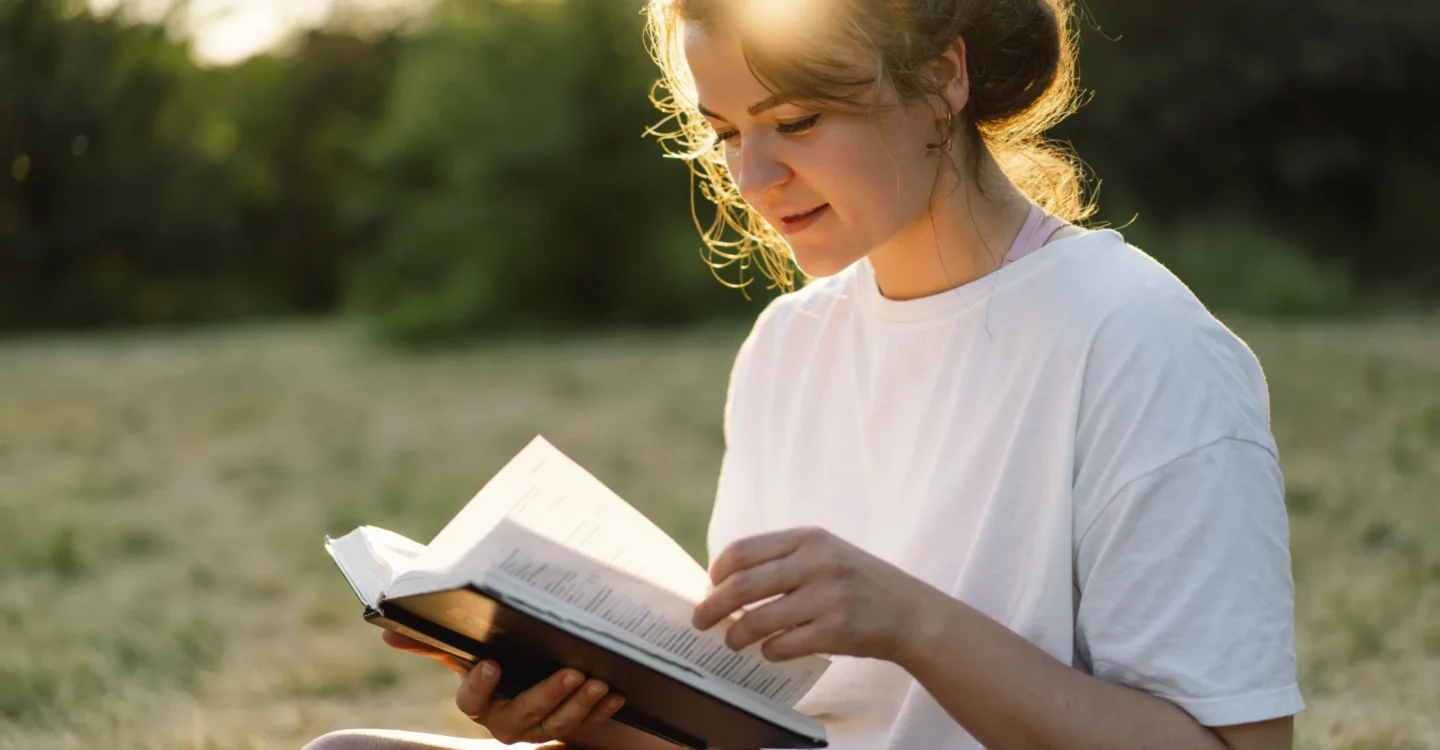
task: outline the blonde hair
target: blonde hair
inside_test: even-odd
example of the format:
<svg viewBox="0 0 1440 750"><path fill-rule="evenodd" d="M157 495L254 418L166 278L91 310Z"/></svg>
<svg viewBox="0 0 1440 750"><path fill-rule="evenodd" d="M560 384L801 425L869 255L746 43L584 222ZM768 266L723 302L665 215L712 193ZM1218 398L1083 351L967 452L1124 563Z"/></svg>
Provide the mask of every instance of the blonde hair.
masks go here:
<svg viewBox="0 0 1440 750"><path fill-rule="evenodd" d="M796 54L792 45L770 43L740 34L746 58L754 75L772 91L783 91L797 100L851 107L858 86L888 82L905 101L939 93L939 86L924 69L959 37L965 39L971 97L953 123L966 138L973 156L986 147L1008 179L1030 199L1050 213L1076 223L1094 215L1094 203L1086 196L1084 166L1068 146L1046 138L1047 131L1074 112L1081 103L1077 81L1073 0L815 0L825 3L824 17L832 20L838 41L864 51L874 60L874 78L858 78L848 73L842 56L833 52ZM706 28L735 21L752 0L650 0L647 10L646 43L662 74L650 97L666 118L651 130L671 157L684 159L691 167L692 211L714 271L737 265L741 279L729 285L748 286L747 272L754 266L782 290L794 289L799 273L781 236L744 201L725 164L723 147L700 112L683 52L683 26L692 23ZM700 194L718 208L713 222L702 222L693 200L697 179ZM795 3L803 0L757 0Z"/></svg>

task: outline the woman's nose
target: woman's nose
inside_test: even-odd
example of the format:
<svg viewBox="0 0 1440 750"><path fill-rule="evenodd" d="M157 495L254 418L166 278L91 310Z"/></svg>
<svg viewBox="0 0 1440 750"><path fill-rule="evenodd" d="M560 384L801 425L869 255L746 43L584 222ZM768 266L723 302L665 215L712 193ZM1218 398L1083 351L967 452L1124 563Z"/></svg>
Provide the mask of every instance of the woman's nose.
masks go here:
<svg viewBox="0 0 1440 750"><path fill-rule="evenodd" d="M792 171L778 156L764 137L756 137L742 144L732 159L732 172L741 195L753 206L765 206L767 193L780 186L790 179Z"/></svg>

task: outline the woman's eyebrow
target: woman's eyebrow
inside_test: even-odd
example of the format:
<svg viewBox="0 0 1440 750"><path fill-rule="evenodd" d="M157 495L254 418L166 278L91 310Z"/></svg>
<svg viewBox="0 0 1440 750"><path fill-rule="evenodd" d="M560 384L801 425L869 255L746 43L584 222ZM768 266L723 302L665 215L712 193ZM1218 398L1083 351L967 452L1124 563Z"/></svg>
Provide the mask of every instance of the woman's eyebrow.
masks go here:
<svg viewBox="0 0 1440 750"><path fill-rule="evenodd" d="M775 94L747 108L748 115L756 116L766 111L791 101L795 97L785 94ZM716 119L727 120L722 116L718 115L701 104L697 104L697 108L702 115Z"/></svg>

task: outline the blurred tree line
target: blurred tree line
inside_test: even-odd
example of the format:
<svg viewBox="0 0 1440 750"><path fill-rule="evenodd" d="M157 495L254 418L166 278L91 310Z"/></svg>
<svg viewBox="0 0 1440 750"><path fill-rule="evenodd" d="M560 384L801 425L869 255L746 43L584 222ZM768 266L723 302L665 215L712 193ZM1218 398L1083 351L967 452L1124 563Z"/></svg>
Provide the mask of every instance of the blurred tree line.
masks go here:
<svg viewBox="0 0 1440 750"><path fill-rule="evenodd" d="M0 0L0 331L169 323L342 310L363 316L387 338L415 340L490 330L684 322L758 309L711 277L691 222L687 172L641 133L659 118L645 97L656 75L640 41L640 0L441 0L411 29L363 33L341 25L305 33L285 50L226 67L199 66L166 26L92 14L77 0ZM1440 95L1432 72L1440 62L1440 5L1426 0L1317 0L1298 12L1289 0L1219 0L1180 7L1120 0L1087 0L1081 78L1095 98L1055 134L1072 142L1101 179L1102 216L1170 266L1213 306L1287 315L1350 311L1381 298L1440 299L1440 232L1428 213L1440 200L1440 143L1430 137Z"/></svg>
<svg viewBox="0 0 1440 750"><path fill-rule="evenodd" d="M401 45L395 37L368 39L322 31L306 34L292 55L257 57L229 68L195 66L186 45L171 38L164 26L91 15L79 3L56 0L0 0L0 330L187 321L332 309L341 297L342 271L358 249L374 244L364 225L346 218L340 198L364 169L359 149L382 112Z"/></svg>

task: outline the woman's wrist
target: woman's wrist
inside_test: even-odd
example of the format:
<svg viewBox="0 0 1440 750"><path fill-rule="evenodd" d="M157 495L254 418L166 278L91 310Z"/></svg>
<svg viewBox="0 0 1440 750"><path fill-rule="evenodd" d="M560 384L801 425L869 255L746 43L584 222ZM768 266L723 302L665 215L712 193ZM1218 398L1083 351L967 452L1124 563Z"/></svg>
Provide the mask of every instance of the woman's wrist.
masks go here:
<svg viewBox="0 0 1440 750"><path fill-rule="evenodd" d="M902 635L896 657L893 661L913 675L927 663L933 660L936 654L944 651L943 645L947 637L953 637L953 630L962 626L964 604L940 591L932 588L931 595L919 598L914 609L906 619L909 626L906 632Z"/></svg>

